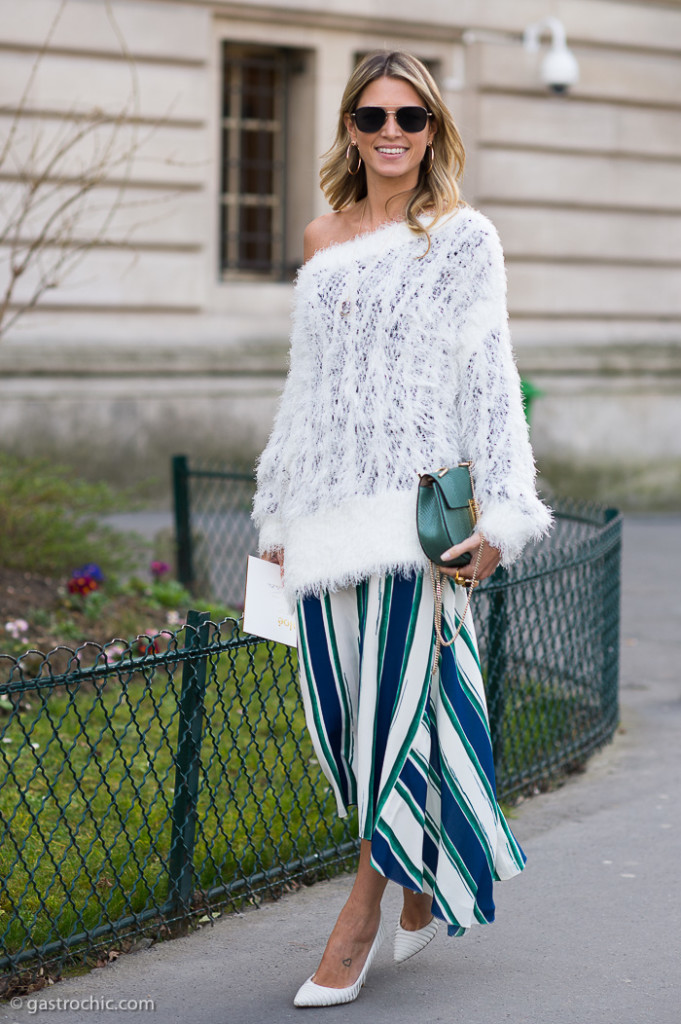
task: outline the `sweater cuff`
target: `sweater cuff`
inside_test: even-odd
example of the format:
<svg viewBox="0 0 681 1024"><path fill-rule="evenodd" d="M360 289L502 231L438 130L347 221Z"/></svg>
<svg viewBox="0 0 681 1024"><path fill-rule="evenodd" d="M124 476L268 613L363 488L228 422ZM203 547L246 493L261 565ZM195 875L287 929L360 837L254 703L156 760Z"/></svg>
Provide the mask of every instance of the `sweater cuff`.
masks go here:
<svg viewBox="0 0 681 1024"><path fill-rule="evenodd" d="M284 547L284 527L282 521L278 516L271 515L264 518L260 527L258 549L259 555Z"/></svg>
<svg viewBox="0 0 681 1024"><path fill-rule="evenodd" d="M507 503L497 503L487 504L483 509L476 528L484 537L487 543L499 550L501 554L501 564L506 568L510 567L519 557L529 541L537 541L549 531L553 520L552 511L536 497L531 503L521 509Z"/></svg>

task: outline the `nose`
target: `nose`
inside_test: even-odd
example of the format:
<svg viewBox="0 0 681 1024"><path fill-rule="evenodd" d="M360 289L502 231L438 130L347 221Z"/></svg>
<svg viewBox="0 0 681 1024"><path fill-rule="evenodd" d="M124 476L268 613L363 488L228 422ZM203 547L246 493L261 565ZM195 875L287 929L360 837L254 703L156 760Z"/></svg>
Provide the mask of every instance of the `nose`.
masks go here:
<svg viewBox="0 0 681 1024"><path fill-rule="evenodd" d="M396 119L396 111L386 111L387 115L386 121L383 127L383 131L388 134L392 135L400 133L400 129Z"/></svg>

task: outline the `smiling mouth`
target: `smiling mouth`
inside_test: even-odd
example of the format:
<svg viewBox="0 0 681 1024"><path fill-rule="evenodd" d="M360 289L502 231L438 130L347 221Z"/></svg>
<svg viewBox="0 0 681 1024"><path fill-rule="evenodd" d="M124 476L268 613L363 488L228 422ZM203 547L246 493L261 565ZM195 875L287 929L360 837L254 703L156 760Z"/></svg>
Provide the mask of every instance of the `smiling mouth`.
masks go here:
<svg viewBox="0 0 681 1024"><path fill-rule="evenodd" d="M377 147L377 151L384 154L389 155L399 155L403 153L407 152L406 147Z"/></svg>

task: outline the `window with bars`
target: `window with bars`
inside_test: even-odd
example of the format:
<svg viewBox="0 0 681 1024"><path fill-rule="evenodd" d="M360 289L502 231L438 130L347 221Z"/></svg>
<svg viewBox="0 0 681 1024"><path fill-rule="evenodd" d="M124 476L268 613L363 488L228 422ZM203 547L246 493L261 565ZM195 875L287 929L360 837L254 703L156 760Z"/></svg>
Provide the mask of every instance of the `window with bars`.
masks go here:
<svg viewBox="0 0 681 1024"><path fill-rule="evenodd" d="M223 48L223 73L220 247L221 270L224 276L251 276L281 279L286 276L286 174L287 100L292 51L224 43Z"/></svg>

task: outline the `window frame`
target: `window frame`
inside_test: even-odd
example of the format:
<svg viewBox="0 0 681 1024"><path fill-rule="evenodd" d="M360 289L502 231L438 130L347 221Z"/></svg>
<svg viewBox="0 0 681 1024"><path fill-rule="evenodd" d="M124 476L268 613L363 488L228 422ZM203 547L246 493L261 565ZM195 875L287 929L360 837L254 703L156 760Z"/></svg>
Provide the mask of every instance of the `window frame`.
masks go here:
<svg viewBox="0 0 681 1024"><path fill-rule="evenodd" d="M287 230L286 200L287 190L289 81L294 54L290 48L222 39L220 54L221 95L219 157L218 273L220 281L284 281L290 279L286 250ZM272 71L272 85L269 96L260 97L272 103L272 116L244 116L244 97L248 98L244 82L244 71L265 67ZM252 210L271 210L270 229L250 231L243 229ZM253 178L272 176L271 190L246 191L243 186L244 176L250 173ZM257 267L258 256L248 257L248 247L257 254L259 235L268 237L270 256L265 265ZM256 166L261 157L257 152L268 132L272 137L268 171ZM255 135L256 155L244 156L247 134ZM251 102L258 92L257 86L252 91Z"/></svg>

